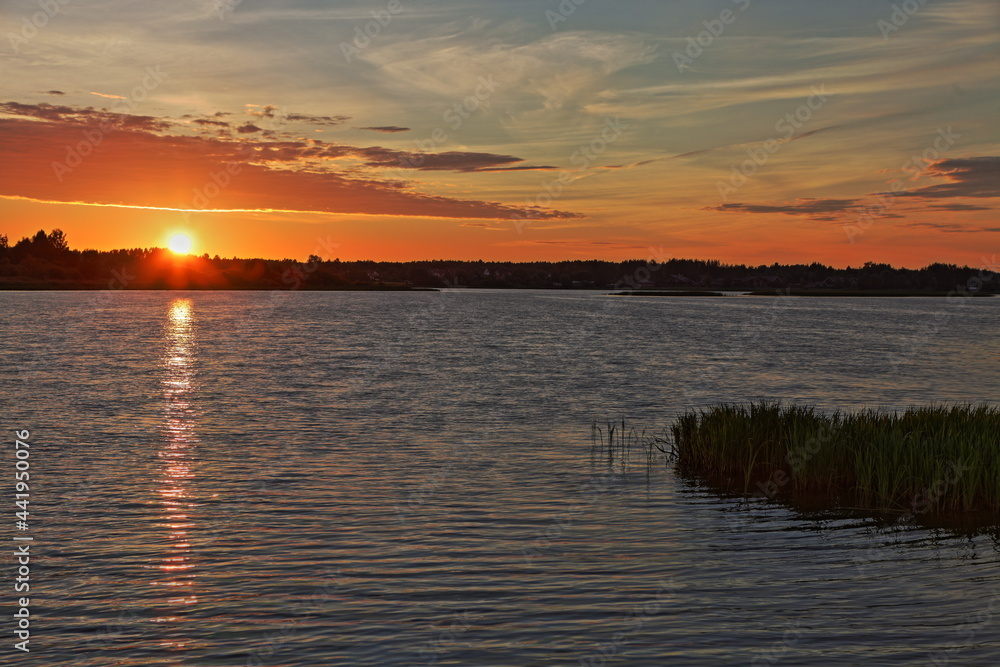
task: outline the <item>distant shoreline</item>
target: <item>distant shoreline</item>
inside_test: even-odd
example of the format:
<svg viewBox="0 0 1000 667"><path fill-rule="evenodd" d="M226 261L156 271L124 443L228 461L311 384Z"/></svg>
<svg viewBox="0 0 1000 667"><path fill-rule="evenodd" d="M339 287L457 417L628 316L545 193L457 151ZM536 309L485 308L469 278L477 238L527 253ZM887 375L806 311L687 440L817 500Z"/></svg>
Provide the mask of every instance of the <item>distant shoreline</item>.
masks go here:
<svg viewBox="0 0 1000 667"><path fill-rule="evenodd" d="M55 229L47 233L42 230L11 245L6 235L0 233L0 290L208 290L269 291L280 290L339 291L415 291L419 289L483 289L596 290L628 296L942 296L1000 292L995 264L975 268L937 262L918 269L896 268L884 263L866 262L860 267L833 268L817 262L809 264L723 264L716 260L669 258L611 260L503 261L430 259L404 261L346 260L311 254L307 260L246 258L183 254L164 248L123 248L105 251L71 249L63 231Z"/></svg>
<svg viewBox="0 0 1000 667"><path fill-rule="evenodd" d="M843 290L787 289L785 290L760 290L742 291L731 296L742 296L759 297L763 296L778 297L790 296L803 297L932 297L967 296L983 297L998 296L991 293L976 292L914 291L886 290ZM642 290L617 292L610 294L614 296L687 297L702 297L727 296L723 293L715 291L679 291Z"/></svg>
<svg viewBox="0 0 1000 667"><path fill-rule="evenodd" d="M539 287L458 287L444 288L424 286L389 285L316 286L302 285L294 289L286 287L216 287L187 285L182 287L170 287L160 284L138 286L112 287L103 281L79 282L26 281L0 283L0 291L168 291L175 292L200 291L266 292L279 291L338 292L439 292L444 289L509 290L525 290L563 292L604 292L606 296L647 297L842 297L928 297L940 298L954 296L987 297L1000 296L989 292L877 290L806 289L732 290L631 290L608 292L595 288Z"/></svg>
<svg viewBox="0 0 1000 667"><path fill-rule="evenodd" d="M440 288L390 285L373 285L326 287L312 287L303 285L296 289L273 287L205 287L197 286L169 287L157 285L118 288L110 287L105 283L54 283L35 282L31 283L0 283L0 291L126 291L130 292L159 291L181 292L194 291L271 292L275 291L290 292L300 291L361 292L440 292Z"/></svg>

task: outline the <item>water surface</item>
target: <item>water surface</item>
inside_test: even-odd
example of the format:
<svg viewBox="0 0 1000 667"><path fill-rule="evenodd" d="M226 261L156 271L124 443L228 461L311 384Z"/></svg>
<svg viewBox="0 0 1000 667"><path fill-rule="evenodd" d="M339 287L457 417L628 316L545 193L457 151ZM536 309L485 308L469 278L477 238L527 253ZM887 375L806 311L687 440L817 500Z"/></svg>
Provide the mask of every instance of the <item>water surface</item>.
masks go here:
<svg viewBox="0 0 1000 667"><path fill-rule="evenodd" d="M889 527L864 517L806 517L780 505L726 499L667 470L611 472L589 457L591 421L623 418L640 428L661 429L678 410L724 401L779 397L832 409L1000 399L1000 299L617 298L589 292L461 291L433 293L0 293L4 429L32 430L32 529L35 545L32 652L17 664L98 666L327 665L775 664L820 665L1000 664L1000 570L996 535L962 536L903 523Z"/></svg>

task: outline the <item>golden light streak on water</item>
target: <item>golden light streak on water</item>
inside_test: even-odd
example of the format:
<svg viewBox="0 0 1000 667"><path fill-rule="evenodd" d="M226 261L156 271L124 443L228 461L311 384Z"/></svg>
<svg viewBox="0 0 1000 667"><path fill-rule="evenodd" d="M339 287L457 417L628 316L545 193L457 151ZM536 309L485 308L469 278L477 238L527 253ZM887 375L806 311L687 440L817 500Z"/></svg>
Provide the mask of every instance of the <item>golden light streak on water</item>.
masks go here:
<svg viewBox="0 0 1000 667"><path fill-rule="evenodd" d="M168 604L174 606L189 606L197 603L198 599L194 589L196 575L189 530L196 526L189 520L179 524L176 519L189 519L188 513L193 507L187 485L195 478L188 460L197 442L190 400L193 382L195 351L193 308L190 299L178 298L170 303L164 334L165 349L162 360L162 385L164 400L163 432L166 440L157 455L162 462L160 486L157 490L159 501L166 511L164 518L169 547L158 568L168 576L156 584L184 590L182 595L174 595L165 599Z"/></svg>

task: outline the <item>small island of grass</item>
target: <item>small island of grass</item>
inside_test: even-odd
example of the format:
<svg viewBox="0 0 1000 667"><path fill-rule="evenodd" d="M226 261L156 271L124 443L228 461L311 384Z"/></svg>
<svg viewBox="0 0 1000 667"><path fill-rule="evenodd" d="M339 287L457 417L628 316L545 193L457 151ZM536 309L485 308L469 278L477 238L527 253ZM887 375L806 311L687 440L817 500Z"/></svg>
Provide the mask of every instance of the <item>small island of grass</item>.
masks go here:
<svg viewBox="0 0 1000 667"><path fill-rule="evenodd" d="M824 414L811 407L764 402L719 406L680 415L669 428L677 469L734 492L824 504L832 508L859 508L883 512L901 512L962 518L971 514L1000 516L1000 408L983 405L960 405L910 408L900 413L869 409L860 412Z"/></svg>

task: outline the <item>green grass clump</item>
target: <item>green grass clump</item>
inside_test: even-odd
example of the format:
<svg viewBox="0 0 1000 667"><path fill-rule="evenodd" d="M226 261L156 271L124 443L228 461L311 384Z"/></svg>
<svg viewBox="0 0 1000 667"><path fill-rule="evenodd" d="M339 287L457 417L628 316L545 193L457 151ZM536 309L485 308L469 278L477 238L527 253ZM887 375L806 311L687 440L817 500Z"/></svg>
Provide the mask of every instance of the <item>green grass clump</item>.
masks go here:
<svg viewBox="0 0 1000 667"><path fill-rule="evenodd" d="M766 402L721 405L680 415L670 426L678 467L744 493L810 498L823 497L839 503L855 503L865 508L886 511L904 510L915 513L1000 512L1000 408L983 405L938 406L911 408L901 413L868 409L854 413L823 414L812 407Z"/></svg>

